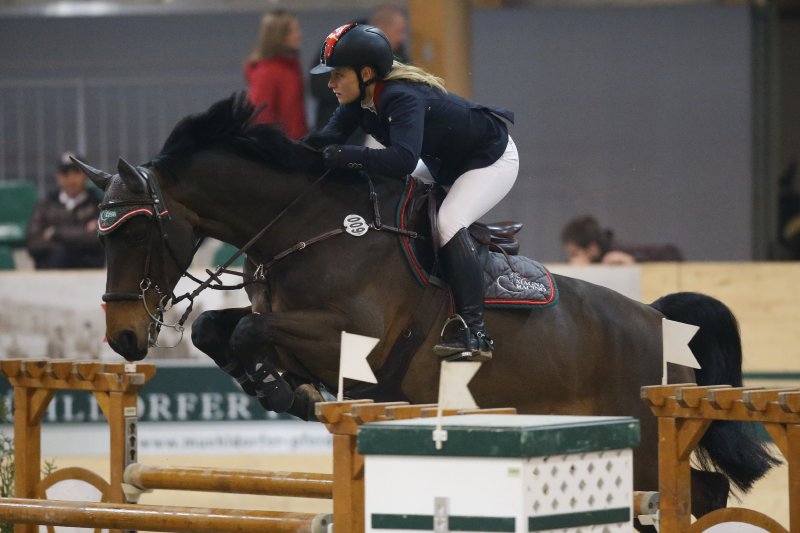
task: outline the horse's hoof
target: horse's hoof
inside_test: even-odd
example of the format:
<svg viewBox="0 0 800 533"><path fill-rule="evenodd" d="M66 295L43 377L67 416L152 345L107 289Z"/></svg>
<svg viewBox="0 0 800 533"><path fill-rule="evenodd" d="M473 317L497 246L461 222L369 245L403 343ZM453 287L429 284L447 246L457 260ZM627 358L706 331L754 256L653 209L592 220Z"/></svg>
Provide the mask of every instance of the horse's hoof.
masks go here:
<svg viewBox="0 0 800 533"><path fill-rule="evenodd" d="M310 421L318 421L315 412L315 404L318 402L323 402L326 400L319 391L310 383L306 383L297 387L294 392L294 402L289 413L303 420Z"/></svg>

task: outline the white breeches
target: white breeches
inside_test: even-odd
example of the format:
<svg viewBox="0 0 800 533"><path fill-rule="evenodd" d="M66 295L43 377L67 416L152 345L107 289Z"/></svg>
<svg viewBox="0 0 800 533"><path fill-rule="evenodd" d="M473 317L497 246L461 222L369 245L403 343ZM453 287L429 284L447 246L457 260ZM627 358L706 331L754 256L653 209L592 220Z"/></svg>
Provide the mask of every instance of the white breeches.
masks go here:
<svg viewBox="0 0 800 533"><path fill-rule="evenodd" d="M509 135L507 146L502 156L492 165L482 168L470 170L458 177L449 190L438 212L438 227L440 246L444 246L462 227L467 227L485 214L505 197L515 183L519 168L518 152L512 139ZM427 167L420 160L412 176L427 182L434 181Z"/></svg>

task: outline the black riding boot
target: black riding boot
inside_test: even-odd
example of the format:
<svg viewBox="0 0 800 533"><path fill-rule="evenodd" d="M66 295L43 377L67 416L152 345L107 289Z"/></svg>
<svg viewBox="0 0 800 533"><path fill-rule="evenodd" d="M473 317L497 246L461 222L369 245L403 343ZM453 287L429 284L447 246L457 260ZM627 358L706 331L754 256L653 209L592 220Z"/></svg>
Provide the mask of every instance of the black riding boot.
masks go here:
<svg viewBox="0 0 800 533"><path fill-rule="evenodd" d="M493 342L485 332L484 315L484 276L473 240L466 228L461 228L446 245L442 247L439 254L444 273L452 291L456 310L467 327L445 327L440 343L434 347L434 353L449 360L486 361L492 358Z"/></svg>

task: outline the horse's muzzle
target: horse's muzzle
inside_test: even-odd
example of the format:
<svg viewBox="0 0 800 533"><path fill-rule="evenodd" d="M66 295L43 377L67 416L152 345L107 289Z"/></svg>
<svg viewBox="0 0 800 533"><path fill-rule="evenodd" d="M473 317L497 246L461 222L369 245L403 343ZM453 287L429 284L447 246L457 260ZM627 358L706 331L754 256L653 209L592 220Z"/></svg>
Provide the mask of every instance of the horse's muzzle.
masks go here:
<svg viewBox="0 0 800 533"><path fill-rule="evenodd" d="M117 334L108 338L109 344L113 350L124 357L127 361L140 361L146 357L148 349L146 338L141 343L134 331L126 329L118 332Z"/></svg>

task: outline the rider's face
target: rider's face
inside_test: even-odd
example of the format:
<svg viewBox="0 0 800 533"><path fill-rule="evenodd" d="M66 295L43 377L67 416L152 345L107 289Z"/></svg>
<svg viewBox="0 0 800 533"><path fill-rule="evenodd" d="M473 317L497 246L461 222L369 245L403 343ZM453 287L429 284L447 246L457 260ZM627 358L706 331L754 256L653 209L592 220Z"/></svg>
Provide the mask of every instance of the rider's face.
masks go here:
<svg viewBox="0 0 800 533"><path fill-rule="evenodd" d="M339 104L347 104L356 101L359 97L360 93L359 89L358 80L354 69L346 67L342 67L336 69L330 73L330 78L327 86L334 92Z"/></svg>

